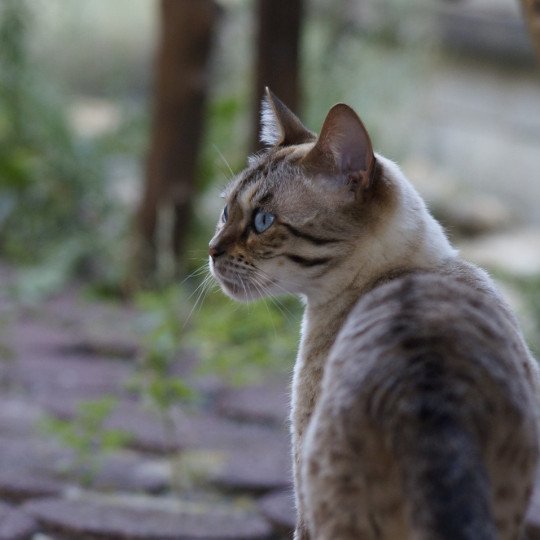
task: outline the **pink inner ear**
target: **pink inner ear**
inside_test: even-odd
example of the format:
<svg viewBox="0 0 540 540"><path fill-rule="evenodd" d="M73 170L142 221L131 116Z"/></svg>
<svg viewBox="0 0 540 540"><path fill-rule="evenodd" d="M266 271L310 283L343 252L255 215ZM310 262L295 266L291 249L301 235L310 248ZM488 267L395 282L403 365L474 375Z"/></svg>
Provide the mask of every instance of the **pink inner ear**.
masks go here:
<svg viewBox="0 0 540 540"><path fill-rule="evenodd" d="M343 104L337 104L330 110L322 127L320 136L317 144L323 152L330 152L333 156L336 164L340 171L345 174L365 172L369 171L374 159L372 145L367 131L359 118L351 108Z"/></svg>
<svg viewBox="0 0 540 540"><path fill-rule="evenodd" d="M356 140L348 137L342 142L338 148L334 151L338 167L344 173L349 173L353 172L366 171L368 167L367 156L364 149L360 148Z"/></svg>

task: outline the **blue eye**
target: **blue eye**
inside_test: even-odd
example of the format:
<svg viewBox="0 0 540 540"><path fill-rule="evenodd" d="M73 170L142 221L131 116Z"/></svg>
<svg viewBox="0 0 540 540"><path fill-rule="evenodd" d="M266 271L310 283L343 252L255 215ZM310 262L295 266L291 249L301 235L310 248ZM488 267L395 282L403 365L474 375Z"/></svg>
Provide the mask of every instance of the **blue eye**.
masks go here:
<svg viewBox="0 0 540 540"><path fill-rule="evenodd" d="M275 218L273 214L259 210L257 210L254 217L253 224L256 232L261 233L268 229L273 223Z"/></svg>
<svg viewBox="0 0 540 540"><path fill-rule="evenodd" d="M228 208L229 207L225 206L222 213L222 221L225 222L227 221L228 217Z"/></svg>

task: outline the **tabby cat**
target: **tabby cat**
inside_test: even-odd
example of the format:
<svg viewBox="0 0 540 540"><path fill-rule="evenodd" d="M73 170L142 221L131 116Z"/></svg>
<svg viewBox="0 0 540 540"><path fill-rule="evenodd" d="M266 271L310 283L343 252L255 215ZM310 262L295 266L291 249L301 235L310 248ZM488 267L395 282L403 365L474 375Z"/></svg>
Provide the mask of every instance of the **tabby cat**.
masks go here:
<svg viewBox="0 0 540 540"><path fill-rule="evenodd" d="M373 151L370 136L352 108L340 103L330 110L317 138L280 100L267 91L262 110L264 151L250 158L248 167L231 182L224 194L226 204L209 247L211 271L229 297L242 301L285 293L300 295L305 303L301 342L294 370L291 414L295 491L298 517L295 540L333 540L376 539L395 540L516 540L521 539L538 456L537 400L538 371L513 315L484 271L461 260L413 187L396 165Z"/></svg>

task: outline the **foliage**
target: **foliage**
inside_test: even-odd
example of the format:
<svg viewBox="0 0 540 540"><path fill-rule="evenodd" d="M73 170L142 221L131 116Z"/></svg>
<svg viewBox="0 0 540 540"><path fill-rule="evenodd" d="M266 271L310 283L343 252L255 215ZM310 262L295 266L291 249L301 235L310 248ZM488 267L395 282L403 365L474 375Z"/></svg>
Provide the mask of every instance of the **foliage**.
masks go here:
<svg viewBox="0 0 540 540"><path fill-rule="evenodd" d="M186 304L183 289L177 286L171 286L163 290L140 293L136 301L143 313L141 320L142 348L136 373L129 383L131 389L137 391L144 401L148 403L158 414L162 424L163 432L169 448L174 448L177 437L177 425L175 421L175 406L181 403L186 404L192 403L198 396L197 392L180 376L175 373L182 345L182 332L185 313L183 308ZM185 484L184 475L178 461L174 456L170 456L171 471L171 486L174 491L181 492Z"/></svg>
<svg viewBox="0 0 540 540"><path fill-rule="evenodd" d="M403 137L403 132L411 127L425 111L426 90L430 87L428 82L438 55L436 39L433 33L434 25L424 0L367 0L361 3L322 3L305 29L305 60L303 64L303 76L306 82L307 125L317 129L321 126L326 113L337 97L355 108L360 114L376 146L379 141L384 141L385 155L397 159L410 154L415 137ZM351 16L351 10L357 15Z"/></svg>
<svg viewBox="0 0 540 540"><path fill-rule="evenodd" d="M300 307L295 298L281 298L265 299L248 304L237 304L219 292L211 291L213 284L211 276L206 276L192 291L190 295L186 292L188 285L174 285L162 291L146 292L140 295L138 303L143 312L143 351L140 370L140 383L144 383L152 402L160 409L166 409L179 400L191 400L196 396L187 389L185 381L173 376L174 367L182 352L189 348L195 350L200 360L199 373L216 373L233 383L240 384L259 380L271 372L281 372L291 368L298 342Z"/></svg>
<svg viewBox="0 0 540 540"><path fill-rule="evenodd" d="M108 429L105 424L116 404L116 400L110 396L99 399L86 401L79 403L76 414L72 419L66 420L49 416L42 421L41 426L43 431L58 438L62 444L73 450L75 454L75 466L81 468L83 483L90 485L101 467L103 458L106 454L120 449L130 442L131 435L125 431L114 429Z"/></svg>
<svg viewBox="0 0 540 540"><path fill-rule="evenodd" d="M0 71L2 75L0 101L0 170L2 242L5 253L22 261L35 261L66 228L80 227L84 229L95 224L96 212L92 199L96 194L85 188L89 177L95 180L99 175L88 153L91 149L75 140L69 130L61 103L56 102L50 88L37 77L26 49L27 34L31 31L31 14L25 1L7 0L3 6L0 23Z"/></svg>
<svg viewBox="0 0 540 540"><path fill-rule="evenodd" d="M90 137L75 132L68 118L69 98L38 64L28 44L36 22L37 13L27 0L5 0L0 7L0 248L4 257L27 267L21 276L22 294L30 298L58 287L74 274L98 277L108 282L119 281L123 271L122 252L118 248L118 239L126 234L127 220L108 184L108 167L112 157L132 150L133 145L140 146L130 135L134 132L140 133L143 127L129 120L120 125L116 133Z"/></svg>
<svg viewBox="0 0 540 540"><path fill-rule="evenodd" d="M197 395L182 378L174 375L174 370L182 345L182 333L185 299L182 288L172 286L160 292L144 292L139 295L137 302L143 313L142 322L142 353L139 360L138 372L132 383L132 387L140 391L160 413L167 414L176 403L192 401Z"/></svg>
<svg viewBox="0 0 540 540"><path fill-rule="evenodd" d="M501 281L507 283L519 291L524 301L526 313L521 315L525 316L530 324L525 325L525 331L528 344L535 356L540 360L540 276L522 277L517 277L499 272L495 274Z"/></svg>
<svg viewBox="0 0 540 540"><path fill-rule="evenodd" d="M8 389L11 383L10 370L9 368L11 363L15 360L15 355L13 350L6 342L6 331L9 319L7 315L3 314L0 314L0 388L4 390Z"/></svg>
<svg viewBox="0 0 540 540"><path fill-rule="evenodd" d="M294 298L263 300L249 304L239 305L219 293L208 295L200 310L194 317L194 321L186 336L186 342L197 348L201 359L200 369L204 372L216 373L235 384L241 384L257 381L272 373L288 371L293 363L298 342L300 307Z"/></svg>
<svg viewBox="0 0 540 540"><path fill-rule="evenodd" d="M199 176L199 188L204 191L216 183L216 179L224 177L230 178L234 171L241 167L245 156L243 145L245 137L245 127L239 123L246 111L245 103L236 95L226 95L225 97L215 98L209 102L208 121L206 139L202 154Z"/></svg>

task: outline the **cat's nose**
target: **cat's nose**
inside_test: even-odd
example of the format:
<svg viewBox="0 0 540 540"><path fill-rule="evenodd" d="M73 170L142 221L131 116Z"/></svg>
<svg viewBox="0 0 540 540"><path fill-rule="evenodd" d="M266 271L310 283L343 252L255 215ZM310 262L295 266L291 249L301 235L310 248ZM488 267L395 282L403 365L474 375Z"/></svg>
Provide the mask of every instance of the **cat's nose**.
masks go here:
<svg viewBox="0 0 540 540"><path fill-rule="evenodd" d="M225 253L225 250L222 245L218 244L210 244L209 246L209 250L208 252L210 256L214 260Z"/></svg>

